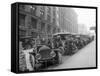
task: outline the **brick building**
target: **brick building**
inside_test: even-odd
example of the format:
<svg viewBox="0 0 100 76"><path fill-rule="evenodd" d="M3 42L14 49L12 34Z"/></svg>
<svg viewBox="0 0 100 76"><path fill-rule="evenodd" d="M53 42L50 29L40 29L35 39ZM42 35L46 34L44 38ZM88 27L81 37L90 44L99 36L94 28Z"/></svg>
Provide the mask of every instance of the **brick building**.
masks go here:
<svg viewBox="0 0 100 76"><path fill-rule="evenodd" d="M57 16L56 10L57 12L57 7L47 6L33 5L20 5L19 8L19 36L20 38L24 37L28 37L29 36L35 38L37 38L38 35L40 39L42 37L46 38L51 37L53 33L59 32L60 31L60 27L59 29L58 24L60 22L56 22L58 21L56 16Z"/></svg>

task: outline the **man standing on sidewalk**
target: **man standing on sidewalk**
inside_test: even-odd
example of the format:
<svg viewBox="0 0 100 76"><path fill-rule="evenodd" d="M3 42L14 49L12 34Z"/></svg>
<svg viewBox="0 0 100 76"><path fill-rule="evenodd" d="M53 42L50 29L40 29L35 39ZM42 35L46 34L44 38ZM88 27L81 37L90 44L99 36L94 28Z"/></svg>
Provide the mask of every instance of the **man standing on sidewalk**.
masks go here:
<svg viewBox="0 0 100 76"><path fill-rule="evenodd" d="M34 71L34 66L35 66L35 58L34 55L30 53L35 53L35 50L34 47L32 48L31 45L27 44L28 47L25 50L23 50L23 52L25 56L26 66L29 71ZM35 46L35 45L34 45ZM31 63L32 62L32 63Z"/></svg>
<svg viewBox="0 0 100 76"><path fill-rule="evenodd" d="M32 53L34 49L32 47L31 49L23 50L24 54L25 54L26 66L29 71L34 71L35 59L34 55L30 54L31 53ZM31 58L32 62L31 64L30 57L32 58L32 60Z"/></svg>

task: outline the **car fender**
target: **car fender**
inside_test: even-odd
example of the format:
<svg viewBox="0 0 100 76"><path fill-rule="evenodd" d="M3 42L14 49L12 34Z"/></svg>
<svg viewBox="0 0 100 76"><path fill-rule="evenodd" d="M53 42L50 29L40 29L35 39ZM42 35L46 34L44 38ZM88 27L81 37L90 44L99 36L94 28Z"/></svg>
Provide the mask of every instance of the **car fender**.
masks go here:
<svg viewBox="0 0 100 76"><path fill-rule="evenodd" d="M54 49L55 52L60 52L62 55L64 52L64 51L63 47L59 47L58 49Z"/></svg>

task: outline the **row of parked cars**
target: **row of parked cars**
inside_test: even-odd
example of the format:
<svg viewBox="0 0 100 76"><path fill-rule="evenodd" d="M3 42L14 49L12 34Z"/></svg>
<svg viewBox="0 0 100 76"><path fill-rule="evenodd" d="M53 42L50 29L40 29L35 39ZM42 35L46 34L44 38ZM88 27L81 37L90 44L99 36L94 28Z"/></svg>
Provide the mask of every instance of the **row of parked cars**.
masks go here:
<svg viewBox="0 0 100 76"><path fill-rule="evenodd" d="M93 36L87 35L76 34L64 33L60 33L53 35L57 37L58 36L60 36L62 43L63 41L64 55L71 55L75 53L80 49L81 49L92 41L94 40L94 36L92 35Z"/></svg>
<svg viewBox="0 0 100 76"><path fill-rule="evenodd" d="M61 64L62 62L62 56L65 55L71 55L75 53L80 49L82 48L89 43L94 40L94 36L82 35L78 34L62 33L56 33L58 34L54 34L52 38L52 40L51 38L48 42L48 44L39 44L35 46L37 47L33 48L33 52L31 53L30 54L30 61L33 66L32 67L36 70L40 70L40 67L43 66L47 67L49 64ZM31 59L34 57L36 59ZM40 65L42 66L37 66Z"/></svg>

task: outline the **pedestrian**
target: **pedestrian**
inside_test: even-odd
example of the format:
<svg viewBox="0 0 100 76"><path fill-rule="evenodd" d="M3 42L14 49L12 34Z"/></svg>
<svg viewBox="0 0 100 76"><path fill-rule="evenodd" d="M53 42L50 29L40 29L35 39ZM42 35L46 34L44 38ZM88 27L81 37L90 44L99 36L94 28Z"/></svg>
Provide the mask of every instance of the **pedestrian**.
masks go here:
<svg viewBox="0 0 100 76"><path fill-rule="evenodd" d="M23 51L25 55L26 66L29 71L34 71L35 61L35 55L30 53L35 53L34 50L35 49L30 47L32 46L29 44L30 45L26 45L28 46L27 49L23 50ZM31 64L31 62L32 62L32 63Z"/></svg>

